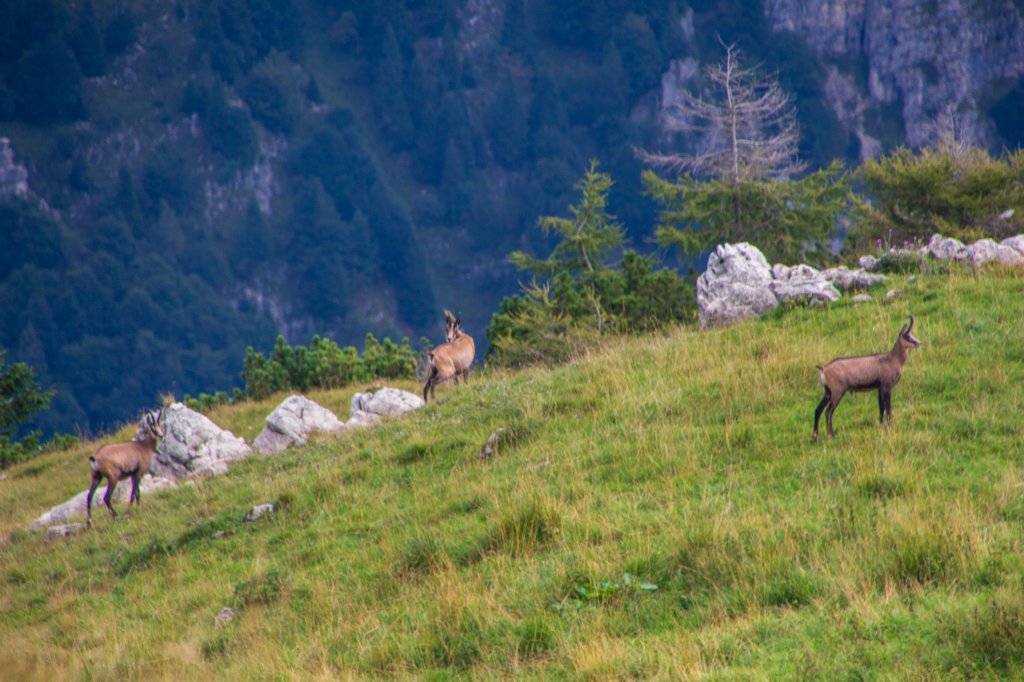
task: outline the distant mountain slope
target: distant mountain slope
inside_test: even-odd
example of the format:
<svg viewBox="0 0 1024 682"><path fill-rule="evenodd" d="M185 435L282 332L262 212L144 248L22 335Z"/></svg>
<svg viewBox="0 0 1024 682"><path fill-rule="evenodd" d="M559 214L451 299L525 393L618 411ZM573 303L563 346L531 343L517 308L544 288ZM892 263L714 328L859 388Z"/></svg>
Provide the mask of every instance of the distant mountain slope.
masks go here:
<svg viewBox="0 0 1024 682"><path fill-rule="evenodd" d="M878 39L837 54L821 47L816 25L846 34L860 25L880 26L875 14L850 10L847 23L782 2L650 2L523 0L328 2L324 0L187 0L173 4L92 0L11 0L0 5L0 136L12 142L0 157L0 345L60 388L54 407L37 424L49 430L102 429L130 418L163 391L198 393L237 386L246 345L268 350L277 332L303 344L316 332L344 343L360 343L367 333L437 337L440 309L458 309L478 339L502 295L515 291L518 275L505 260L510 251L544 252L537 216L565 213L575 184L592 157L615 179L610 208L629 227L634 246L644 248L656 222L654 208L643 193L634 146L666 148L685 143L666 123L666 109L677 89L698 87L700 67L721 57L717 35L738 45L795 94L803 133L802 151L814 166L920 138L921 117L935 112L900 105L906 86L878 99L859 85L864 64L898 84L945 58L941 41L913 42L915 62L880 55L905 53ZM1015 139L1016 46L1019 11L1007 5L1006 54L971 76L972 107L989 143ZM977 38L997 25L978 8L957 14L964 33ZM928 32L929 14L916 13L915 34ZM848 80L856 108L840 97ZM945 10L937 13L934 26L949 27Z"/></svg>

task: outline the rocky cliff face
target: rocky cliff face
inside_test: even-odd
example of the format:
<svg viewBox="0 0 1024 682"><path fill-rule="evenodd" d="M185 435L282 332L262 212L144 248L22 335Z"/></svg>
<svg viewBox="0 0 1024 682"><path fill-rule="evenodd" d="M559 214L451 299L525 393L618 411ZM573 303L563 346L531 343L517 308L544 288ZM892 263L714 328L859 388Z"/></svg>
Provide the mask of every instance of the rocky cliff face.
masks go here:
<svg viewBox="0 0 1024 682"><path fill-rule="evenodd" d="M1014 0L763 0L765 16L773 40L789 40L792 35L803 41L818 57L826 75L823 90L829 105L848 132L858 138L861 159L878 155L883 150L903 143L915 147L937 141L941 135L952 134L960 141L997 149L1004 144L988 112L993 103L1016 86L1024 75L1024 20ZM682 89L693 90L703 65L691 57L674 61L663 76L658 121L666 134L677 132L671 113Z"/></svg>
<svg viewBox="0 0 1024 682"><path fill-rule="evenodd" d="M1003 89L1024 75L1024 21L1013 0L978 2L966 0L765 0L766 17L774 30L791 32L802 38L827 65L830 103L843 122L862 139L862 152L874 150L871 141L879 132L871 129L871 119L883 106L896 106L902 115L906 143L915 147L930 142L947 125L950 111L956 116L954 133L971 143L997 144L996 133L984 108Z"/></svg>

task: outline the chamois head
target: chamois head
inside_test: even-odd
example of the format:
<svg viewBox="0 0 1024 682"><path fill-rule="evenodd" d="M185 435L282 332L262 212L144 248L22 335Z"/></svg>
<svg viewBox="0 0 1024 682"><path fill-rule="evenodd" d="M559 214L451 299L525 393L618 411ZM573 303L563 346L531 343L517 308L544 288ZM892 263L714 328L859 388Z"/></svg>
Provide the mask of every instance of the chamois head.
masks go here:
<svg viewBox="0 0 1024 682"><path fill-rule="evenodd" d="M919 340L911 334L914 324L914 318L911 314L909 317L909 324L902 327L898 336L897 343L905 348L920 348L921 344Z"/></svg>
<svg viewBox="0 0 1024 682"><path fill-rule="evenodd" d="M140 424L136 437L136 441L143 441L148 435L157 440L161 439L166 435L161 423L164 414L161 408L155 411L150 411L145 414Z"/></svg>
<svg viewBox="0 0 1024 682"><path fill-rule="evenodd" d="M455 315L445 308L446 332L446 342L450 342L453 341L461 330L461 315Z"/></svg>

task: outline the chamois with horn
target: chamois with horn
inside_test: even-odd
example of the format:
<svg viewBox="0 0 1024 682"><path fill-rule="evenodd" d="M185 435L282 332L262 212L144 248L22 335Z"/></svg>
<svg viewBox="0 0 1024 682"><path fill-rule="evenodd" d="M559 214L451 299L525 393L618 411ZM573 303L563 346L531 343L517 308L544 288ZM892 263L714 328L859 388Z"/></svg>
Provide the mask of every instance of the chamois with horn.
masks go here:
<svg viewBox="0 0 1024 682"><path fill-rule="evenodd" d="M428 401L428 391L433 398L436 384L451 380L457 383L460 377L467 383L475 354L475 345L472 338L461 329L461 316L454 315L445 309L446 331L446 342L428 353L428 366L427 375L423 390L423 400Z"/></svg>
<svg viewBox="0 0 1024 682"><path fill-rule="evenodd" d="M825 410L829 438L834 436L832 421L833 414L846 392L878 390L879 420L883 424L887 414L890 424L892 419L891 394L894 386L900 381L902 369L907 359L908 351L912 348L919 348L922 343L911 334L914 324L914 316L909 316L909 325L903 325L891 351L871 355L837 358L822 366L818 366L820 383L824 386L824 396L815 410L813 439L818 440L818 427L821 414Z"/></svg>
<svg viewBox="0 0 1024 682"><path fill-rule="evenodd" d="M150 470L155 452L160 441L165 435L161 422L163 414L162 410L148 412L144 415L135 439L129 443L109 444L101 446L89 459L91 470L91 485L87 498L87 525L91 526L91 506L94 493L104 478L109 482L103 499L113 518L117 519L117 514L112 505L112 496L119 481L131 477L132 486L129 507L133 502L141 506L139 486L140 481Z"/></svg>

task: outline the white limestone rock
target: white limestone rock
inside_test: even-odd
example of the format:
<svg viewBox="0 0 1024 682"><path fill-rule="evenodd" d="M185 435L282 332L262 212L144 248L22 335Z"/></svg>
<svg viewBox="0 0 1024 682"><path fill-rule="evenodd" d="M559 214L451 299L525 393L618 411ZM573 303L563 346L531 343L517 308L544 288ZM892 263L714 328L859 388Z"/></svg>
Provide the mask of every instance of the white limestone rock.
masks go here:
<svg viewBox="0 0 1024 682"><path fill-rule="evenodd" d="M81 523L70 524L51 526L47 528L44 537L44 541L49 543L59 539L63 539L72 535L82 530L85 526Z"/></svg>
<svg viewBox="0 0 1024 682"><path fill-rule="evenodd" d="M244 518L244 522L250 523L255 521L267 514L276 511L276 508L274 504L267 503L254 506L246 515Z"/></svg>
<svg viewBox="0 0 1024 682"><path fill-rule="evenodd" d="M222 429L205 416L190 409L181 403L175 403L164 410L165 420L164 427L166 435L158 447L153 466L154 475L172 478L181 478L202 474L222 474L226 472L229 462L246 457L253 452L243 439L226 430Z"/></svg>
<svg viewBox="0 0 1024 682"><path fill-rule="evenodd" d="M709 258L706 271L698 278L696 289L699 320L702 327L726 326L745 319L762 315L778 306L778 300L771 289L772 273L762 252L752 245L747 243L718 245Z"/></svg>
<svg viewBox="0 0 1024 682"><path fill-rule="evenodd" d="M934 234L931 238L927 246L928 254L933 258L937 260L962 260L967 257L967 247L960 241L956 239L943 237L939 234Z"/></svg>
<svg viewBox="0 0 1024 682"><path fill-rule="evenodd" d="M847 291L853 289L865 289L885 281L888 276L881 274L871 274L866 267L853 270L843 266L821 270L821 276L840 289Z"/></svg>
<svg viewBox="0 0 1024 682"><path fill-rule="evenodd" d="M412 410L419 409L425 405L424 401L418 396L407 391L389 387L385 387L372 392L356 393L353 397L351 403L351 416L356 417L359 412L385 417L400 415Z"/></svg>
<svg viewBox="0 0 1024 682"><path fill-rule="evenodd" d="M334 413L303 396L293 395L284 400L266 419L266 426L253 442L253 449L262 454L271 454L279 452L291 446L304 446L313 433L337 431L346 428Z"/></svg>
<svg viewBox="0 0 1024 682"><path fill-rule="evenodd" d="M964 259L973 265L978 266L996 260L998 256L999 245L993 239L981 239L966 247L966 252Z"/></svg>
<svg viewBox="0 0 1024 682"><path fill-rule="evenodd" d="M773 279L769 286L772 292L780 302L818 303L834 302L842 296L832 283L823 277L821 273L813 267L803 264L790 267L777 263L772 269Z"/></svg>
<svg viewBox="0 0 1024 682"><path fill-rule="evenodd" d="M1000 246L1011 248L1024 256L1024 234L1021 234L1005 239L1000 242Z"/></svg>
<svg viewBox="0 0 1024 682"><path fill-rule="evenodd" d="M881 263L880 259L869 255L859 257L858 264L861 269L867 272L871 272L875 271L880 267Z"/></svg>
<svg viewBox="0 0 1024 682"><path fill-rule="evenodd" d="M78 516L85 516L87 509L88 488L65 502L52 508L40 516L31 523L31 527L41 527L60 523ZM140 495L144 496L163 489L176 487L176 482L167 478L148 475L140 479ZM127 504L130 498L131 488L131 479L119 482L112 497L112 502L115 506ZM95 491L93 501L93 509L94 515L103 505L103 498L107 490L106 480Z"/></svg>

